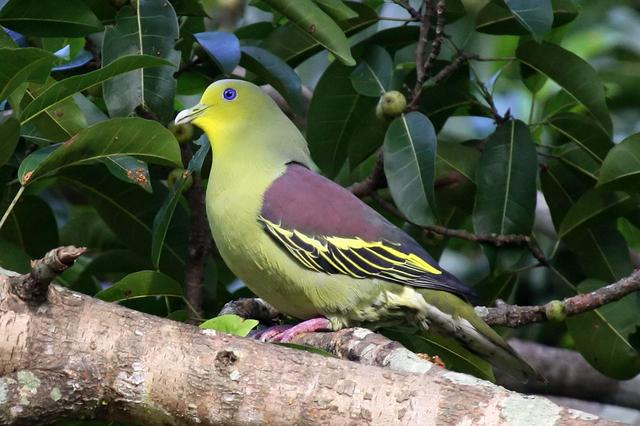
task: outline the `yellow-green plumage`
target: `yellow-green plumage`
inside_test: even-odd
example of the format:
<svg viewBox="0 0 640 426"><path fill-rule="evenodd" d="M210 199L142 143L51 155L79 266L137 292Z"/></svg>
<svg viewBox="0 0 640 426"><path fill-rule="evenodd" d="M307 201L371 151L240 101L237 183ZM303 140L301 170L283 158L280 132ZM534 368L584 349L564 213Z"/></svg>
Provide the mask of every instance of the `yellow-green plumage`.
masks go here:
<svg viewBox="0 0 640 426"><path fill-rule="evenodd" d="M222 80L211 85L204 94L200 104L179 114L175 122L192 122L207 133L213 147L213 165L207 189L207 214L216 244L227 265L256 294L281 311L300 319L325 316L334 329L361 324L375 327L409 322L454 338L472 351L487 357L489 361L524 378L535 374L495 332L476 316L472 306L453 293L464 295L464 291L453 277L444 271L408 236L357 201L353 201L332 183L314 175L308 169L314 168L304 137L268 96L251 83L234 80ZM329 188L326 192L312 195L318 197L343 197L359 217L351 218L337 206L331 207L344 218L353 219L351 225L335 225L358 230L358 220L365 225L362 233L352 232L348 235L329 234L332 228L331 218L314 218L311 211L304 211L315 205L282 206L289 200L294 204L300 201L299 193L287 193L287 186L279 184L277 194L273 195L275 182L284 182L288 175L293 176L292 188L303 192L306 188L300 178L318 183L317 188Z"/></svg>

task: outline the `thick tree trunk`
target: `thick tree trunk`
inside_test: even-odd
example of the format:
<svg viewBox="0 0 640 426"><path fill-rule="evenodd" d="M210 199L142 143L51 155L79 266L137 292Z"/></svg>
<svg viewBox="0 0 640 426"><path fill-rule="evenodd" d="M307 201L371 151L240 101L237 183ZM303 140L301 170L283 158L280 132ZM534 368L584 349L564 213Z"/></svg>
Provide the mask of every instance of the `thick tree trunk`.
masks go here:
<svg viewBox="0 0 640 426"><path fill-rule="evenodd" d="M450 372L434 366L423 374L405 374L203 330L187 325L144 314L78 294L56 286L50 287L44 304L29 304L16 295L5 276L0 281L0 424L47 424L66 418L93 418L135 421L145 424L223 424L227 425L266 424L529 424L542 425L565 424L610 424L591 415L557 406L545 398L522 395L466 375Z"/></svg>

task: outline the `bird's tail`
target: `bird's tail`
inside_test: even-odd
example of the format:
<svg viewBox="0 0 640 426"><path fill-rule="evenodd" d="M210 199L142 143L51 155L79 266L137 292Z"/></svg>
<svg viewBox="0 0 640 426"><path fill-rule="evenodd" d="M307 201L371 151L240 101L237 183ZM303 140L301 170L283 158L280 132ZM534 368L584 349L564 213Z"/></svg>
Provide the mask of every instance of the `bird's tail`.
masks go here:
<svg viewBox="0 0 640 426"><path fill-rule="evenodd" d="M546 381L543 377L517 354L503 339L476 314L472 306L462 301L455 295L441 291L425 290L420 290L428 306L423 319L425 327L431 332L455 338L464 348L484 358L494 367L524 382L532 380Z"/></svg>

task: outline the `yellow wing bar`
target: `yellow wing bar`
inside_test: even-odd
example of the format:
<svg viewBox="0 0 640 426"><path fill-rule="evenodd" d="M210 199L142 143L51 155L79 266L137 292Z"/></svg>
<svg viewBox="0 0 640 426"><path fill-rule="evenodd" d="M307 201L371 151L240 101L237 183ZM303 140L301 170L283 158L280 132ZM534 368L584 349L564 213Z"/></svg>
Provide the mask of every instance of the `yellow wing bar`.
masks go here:
<svg viewBox="0 0 640 426"><path fill-rule="evenodd" d="M358 278L375 277L402 284L430 286L439 283L436 276L443 272L415 254L403 252L399 246L394 247L390 244L381 241L369 242L357 237L350 238L330 236L310 236L296 230L289 230L261 216L260 220L271 237L285 247L288 252L305 267L309 269L330 274L343 274Z"/></svg>

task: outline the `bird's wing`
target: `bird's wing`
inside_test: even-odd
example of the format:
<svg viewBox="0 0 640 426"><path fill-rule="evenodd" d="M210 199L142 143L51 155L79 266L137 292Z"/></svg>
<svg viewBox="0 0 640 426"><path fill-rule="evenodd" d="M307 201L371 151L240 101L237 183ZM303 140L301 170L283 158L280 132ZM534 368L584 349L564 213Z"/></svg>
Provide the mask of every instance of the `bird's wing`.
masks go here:
<svg viewBox="0 0 640 426"><path fill-rule="evenodd" d="M291 163L283 175L277 178L265 193L259 220L268 234L296 260L306 268L324 273L349 275L357 279L368 278L377 278L404 285L448 291L469 300L476 298L474 292L441 267L413 238L387 220L344 188L297 163Z"/></svg>

